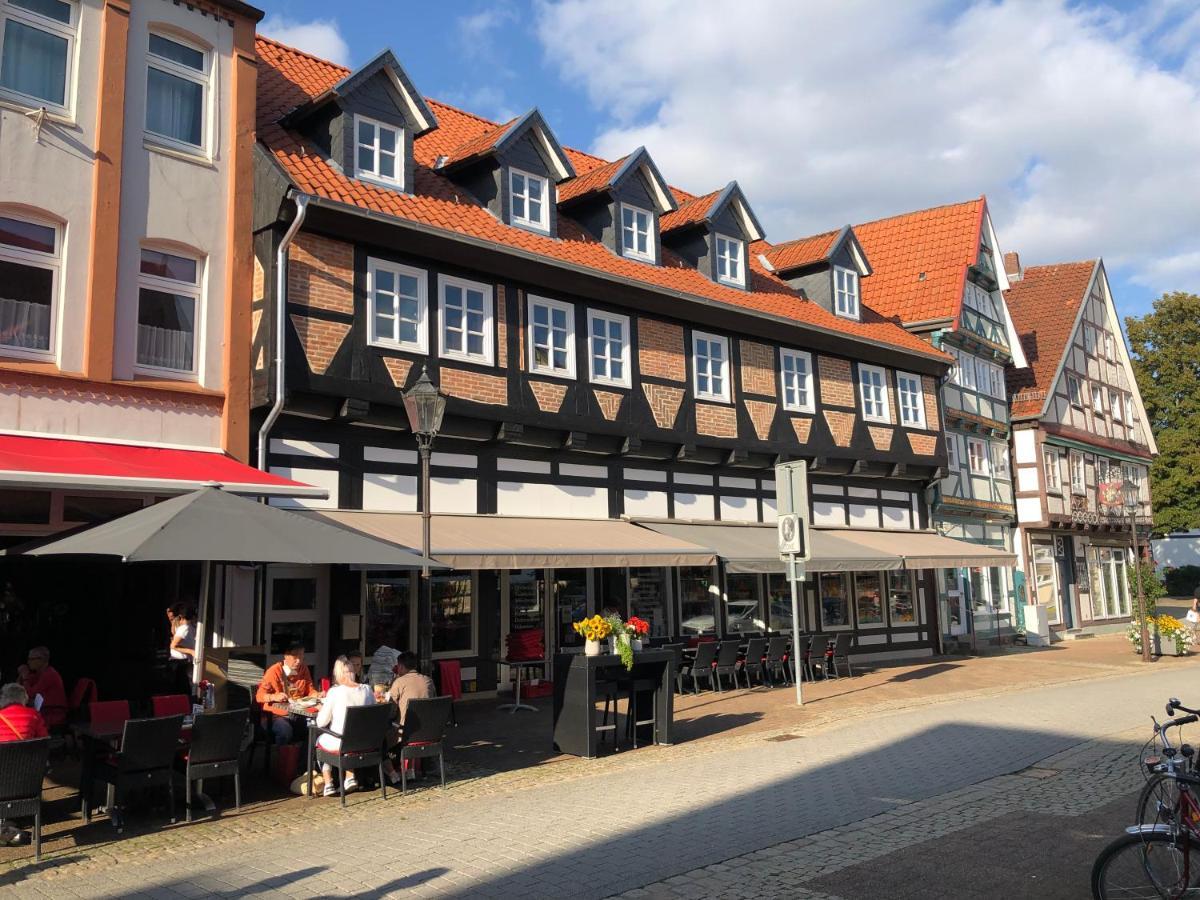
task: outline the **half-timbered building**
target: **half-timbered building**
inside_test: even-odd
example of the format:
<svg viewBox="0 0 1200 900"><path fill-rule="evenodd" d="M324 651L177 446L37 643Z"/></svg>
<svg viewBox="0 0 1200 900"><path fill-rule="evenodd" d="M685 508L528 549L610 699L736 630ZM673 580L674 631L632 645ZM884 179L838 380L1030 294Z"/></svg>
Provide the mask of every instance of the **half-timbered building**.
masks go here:
<svg viewBox="0 0 1200 900"><path fill-rule="evenodd" d="M1026 370L1009 370L1008 385L1012 395L1013 441L1019 533L1017 550L1025 573L1026 602L1044 605L1052 632L1109 630L1129 620L1132 604L1126 570L1132 559L1133 521L1138 529L1140 546L1145 549L1152 520L1148 470L1157 449L1138 390L1102 259L1021 269L1017 254L1005 255L1012 285L1005 295L1030 365Z"/></svg>
<svg viewBox="0 0 1200 900"><path fill-rule="evenodd" d="M578 641L570 622L608 608L647 619L655 636L790 629L793 620L776 543L774 463L804 457L810 462L814 553L801 613L805 631L855 634L855 653L929 654L936 645L937 616L930 560L965 549L930 532L925 487L945 474L938 385L952 360L858 301L871 265L850 235L842 242L848 262L808 275L808 289L782 274L748 198L735 181L698 195L670 187L645 147L608 161L562 146L538 110L499 124L423 97L390 52L353 72L260 37L259 146L255 207L255 394L261 463L273 472L327 489L327 501L297 501L309 514L411 546L420 546L418 508L433 508L433 555L456 568L433 576L434 657L459 659L467 687L494 688L505 636L517 630L542 631L547 654ZM416 646L415 584L409 574L335 569L271 572L263 624L271 653L300 635L323 665L336 649ZM433 452L430 497L418 496L418 455L401 399L424 369L449 400Z"/></svg>

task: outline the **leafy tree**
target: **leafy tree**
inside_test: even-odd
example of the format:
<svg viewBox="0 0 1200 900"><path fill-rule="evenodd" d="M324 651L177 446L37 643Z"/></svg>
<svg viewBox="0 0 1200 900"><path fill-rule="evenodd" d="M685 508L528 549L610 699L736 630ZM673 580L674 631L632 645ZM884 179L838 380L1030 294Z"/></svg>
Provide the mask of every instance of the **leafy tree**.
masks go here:
<svg viewBox="0 0 1200 900"><path fill-rule="evenodd" d="M1160 453L1151 470L1155 529L1164 532L1200 528L1200 295L1183 292L1165 293L1154 302L1152 312L1142 317L1127 317L1126 322L1136 379Z"/></svg>

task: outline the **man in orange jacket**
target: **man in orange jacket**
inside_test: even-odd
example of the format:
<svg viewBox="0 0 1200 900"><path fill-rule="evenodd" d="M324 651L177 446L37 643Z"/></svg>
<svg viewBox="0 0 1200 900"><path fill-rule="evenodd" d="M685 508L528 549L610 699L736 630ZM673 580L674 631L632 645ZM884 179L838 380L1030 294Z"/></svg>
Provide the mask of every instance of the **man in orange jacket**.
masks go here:
<svg viewBox="0 0 1200 900"><path fill-rule="evenodd" d="M291 743L294 736L294 726L288 704L290 700L296 700L316 695L311 673L304 661L305 647L300 644L294 644L285 650L282 661L274 664L266 670L256 692L256 699L265 713L271 716L270 729L277 744Z"/></svg>

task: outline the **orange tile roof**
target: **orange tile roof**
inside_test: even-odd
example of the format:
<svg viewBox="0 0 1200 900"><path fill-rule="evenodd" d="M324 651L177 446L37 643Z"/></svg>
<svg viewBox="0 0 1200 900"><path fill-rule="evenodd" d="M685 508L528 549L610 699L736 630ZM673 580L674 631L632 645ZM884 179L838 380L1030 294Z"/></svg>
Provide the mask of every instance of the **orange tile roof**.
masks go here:
<svg viewBox="0 0 1200 900"><path fill-rule="evenodd" d="M628 157L626 156L614 161L597 166L585 174L581 174L562 185L558 190L558 201L562 203L600 190L606 187Z"/></svg>
<svg viewBox="0 0 1200 900"><path fill-rule="evenodd" d="M1067 343L1071 337L1083 299L1096 265L1094 260L1025 268L1022 280L1014 282L1004 296L1029 363L1028 369L1009 369L1007 383L1011 398L1011 413L1014 418L1038 417L1041 413L1047 393L1052 390Z"/></svg>
<svg viewBox="0 0 1200 900"><path fill-rule="evenodd" d="M947 318L957 319L960 313L967 268L976 262L986 199L982 197L970 201L908 213L854 226L855 233L874 273L861 281L862 301L880 313L910 323Z"/></svg>
<svg viewBox="0 0 1200 900"><path fill-rule="evenodd" d="M768 247L764 241L762 251L768 260L777 271L798 268L828 259L836 237L842 233L842 228L832 231L783 243Z"/></svg>
<svg viewBox="0 0 1200 900"><path fill-rule="evenodd" d="M443 165L448 166L485 154L495 146L518 119L514 118L505 123L481 134L474 138L469 140L447 155Z"/></svg>
<svg viewBox="0 0 1200 900"><path fill-rule="evenodd" d="M258 138L298 189L308 194L507 247L658 288L792 320L811 327L948 361L946 356L886 318L866 309L859 324L838 317L805 299L751 258L748 291L719 285L665 250L661 266L652 266L617 256L568 216L560 215L557 239L504 224L457 185L431 169L438 156L446 155L497 128L495 123L437 101L427 100L438 119L438 127L414 139L414 193L406 194L351 178L339 171L298 133L281 127L279 118L348 75L348 70L259 35L256 43L262 65L258 73ZM609 162L575 150L565 149L579 177ZM680 203L702 199L672 188Z"/></svg>
<svg viewBox="0 0 1200 900"><path fill-rule="evenodd" d="M660 220L660 231L665 232L704 221L713 202L720 193L720 189L701 196L686 195L686 198L680 198L677 191L678 208L674 211L663 216Z"/></svg>

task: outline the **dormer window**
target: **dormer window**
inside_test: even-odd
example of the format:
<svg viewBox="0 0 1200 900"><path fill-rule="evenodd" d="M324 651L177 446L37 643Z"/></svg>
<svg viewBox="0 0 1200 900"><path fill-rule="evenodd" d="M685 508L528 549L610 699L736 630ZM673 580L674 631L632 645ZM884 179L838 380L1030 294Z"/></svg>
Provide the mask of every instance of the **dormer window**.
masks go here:
<svg viewBox="0 0 1200 900"><path fill-rule="evenodd" d="M549 193L547 178L515 169L510 169L510 222L543 231L549 230L547 197Z"/></svg>
<svg viewBox="0 0 1200 900"><path fill-rule="evenodd" d="M403 184L403 137L400 129L385 124L379 121L355 115L355 175L362 180L379 182L391 186Z"/></svg>
<svg viewBox="0 0 1200 900"><path fill-rule="evenodd" d="M718 282L739 286L745 286L745 275L743 263L743 241L717 234L716 239L716 272Z"/></svg>
<svg viewBox="0 0 1200 900"><path fill-rule="evenodd" d="M856 271L836 266L834 270L835 292L835 311L838 316L857 320L859 316L859 276Z"/></svg>
<svg viewBox="0 0 1200 900"><path fill-rule="evenodd" d="M636 207L621 204L621 220L622 248L624 256L650 262L655 262L655 246L652 232L654 219L650 212Z"/></svg>

